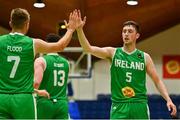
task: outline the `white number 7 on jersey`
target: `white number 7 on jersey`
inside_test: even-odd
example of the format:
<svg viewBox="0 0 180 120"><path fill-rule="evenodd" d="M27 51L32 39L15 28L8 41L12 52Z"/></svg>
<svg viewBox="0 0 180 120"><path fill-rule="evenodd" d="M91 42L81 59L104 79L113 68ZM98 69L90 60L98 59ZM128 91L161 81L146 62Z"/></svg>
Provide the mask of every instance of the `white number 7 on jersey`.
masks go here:
<svg viewBox="0 0 180 120"><path fill-rule="evenodd" d="M15 61L13 66L9 77L12 78L14 78L16 71L20 61L20 57L18 56L8 56L7 59L8 62L12 62L14 60Z"/></svg>

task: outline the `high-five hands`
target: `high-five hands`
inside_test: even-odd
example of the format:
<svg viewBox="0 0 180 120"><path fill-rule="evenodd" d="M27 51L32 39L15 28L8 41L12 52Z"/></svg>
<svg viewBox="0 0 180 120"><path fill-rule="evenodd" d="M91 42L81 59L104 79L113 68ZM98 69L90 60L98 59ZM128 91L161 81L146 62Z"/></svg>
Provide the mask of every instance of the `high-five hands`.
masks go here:
<svg viewBox="0 0 180 120"><path fill-rule="evenodd" d="M74 32L77 27L76 22L78 18L78 13L76 9L74 11L70 13L69 17L69 21L68 24L66 20L64 20L66 28L68 29L66 30L72 30Z"/></svg>

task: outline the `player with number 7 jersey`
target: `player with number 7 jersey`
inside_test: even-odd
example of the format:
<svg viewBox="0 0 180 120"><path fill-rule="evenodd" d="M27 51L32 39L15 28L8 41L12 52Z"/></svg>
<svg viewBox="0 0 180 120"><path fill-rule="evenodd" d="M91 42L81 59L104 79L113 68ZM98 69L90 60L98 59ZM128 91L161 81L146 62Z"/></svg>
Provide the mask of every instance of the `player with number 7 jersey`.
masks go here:
<svg viewBox="0 0 180 120"><path fill-rule="evenodd" d="M33 95L34 90L33 86L34 80L34 60L35 56L39 53L44 53L59 52L63 51L65 47L69 44L73 33L76 28L75 22L77 14L76 15L77 9L70 13L68 22L65 21L65 25L67 26L67 31L63 37L56 42L52 44L48 43L41 39L37 38L31 38L26 35L29 29L30 21L30 15L26 9L18 8L14 8L11 12L9 24L12 29L11 33L4 35L0 36L0 54L1 58L0 59L0 119L37 119L37 115L36 102Z"/></svg>
<svg viewBox="0 0 180 120"><path fill-rule="evenodd" d="M32 94L34 91L33 84L34 74L33 76L34 60L34 47L32 38L28 37L23 34L15 32L16 33L12 33L4 35L0 37L0 57L1 55L0 62L0 114L0 119L23 119L32 118L30 119L36 118L36 113L35 100Z"/></svg>
<svg viewBox="0 0 180 120"><path fill-rule="evenodd" d="M4 94L10 93L8 94L25 93L29 93L31 94L34 90L32 86L33 85L33 81L32 81L34 78L33 74L34 62L34 53L33 42L32 38L31 38L20 33L11 33L3 36L1 36L0 43L1 56L0 63L0 93L6 93Z"/></svg>

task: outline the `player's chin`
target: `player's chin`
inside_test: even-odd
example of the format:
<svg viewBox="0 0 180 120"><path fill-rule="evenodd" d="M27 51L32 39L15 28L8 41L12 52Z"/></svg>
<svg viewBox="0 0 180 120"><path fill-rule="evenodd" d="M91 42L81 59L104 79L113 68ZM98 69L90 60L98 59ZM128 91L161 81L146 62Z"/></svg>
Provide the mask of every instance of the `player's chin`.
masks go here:
<svg viewBox="0 0 180 120"><path fill-rule="evenodd" d="M128 41L124 41L125 46L126 45L129 45L131 43Z"/></svg>

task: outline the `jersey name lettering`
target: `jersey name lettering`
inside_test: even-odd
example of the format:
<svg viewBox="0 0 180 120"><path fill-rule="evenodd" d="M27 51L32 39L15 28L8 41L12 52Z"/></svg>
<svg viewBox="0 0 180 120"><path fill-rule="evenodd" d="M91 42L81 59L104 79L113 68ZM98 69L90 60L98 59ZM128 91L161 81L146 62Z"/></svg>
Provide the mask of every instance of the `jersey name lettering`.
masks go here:
<svg viewBox="0 0 180 120"><path fill-rule="evenodd" d="M22 47L16 46L7 46L7 51L14 52L21 52L22 51Z"/></svg>
<svg viewBox="0 0 180 120"><path fill-rule="evenodd" d="M134 69L143 71L145 66L144 63L140 62L133 62L133 61L129 63L128 62L128 61L121 60L119 59L115 59L115 67L118 67L130 69Z"/></svg>
<svg viewBox="0 0 180 120"><path fill-rule="evenodd" d="M54 63L54 67L64 67L64 64L62 63Z"/></svg>

